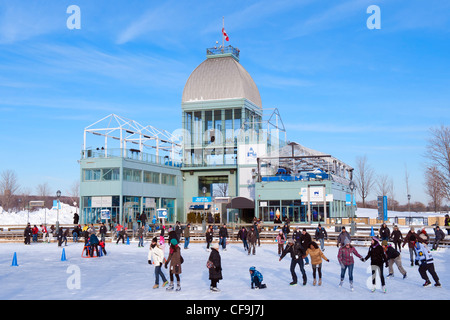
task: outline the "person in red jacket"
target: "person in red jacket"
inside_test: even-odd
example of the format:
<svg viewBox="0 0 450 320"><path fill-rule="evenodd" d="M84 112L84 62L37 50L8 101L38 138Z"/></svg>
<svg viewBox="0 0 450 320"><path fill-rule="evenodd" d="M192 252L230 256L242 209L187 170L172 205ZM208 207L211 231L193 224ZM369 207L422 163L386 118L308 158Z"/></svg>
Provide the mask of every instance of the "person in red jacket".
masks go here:
<svg viewBox="0 0 450 320"><path fill-rule="evenodd" d="M32 227L32 232L33 242L37 242L38 234L39 230L35 224L33 228Z"/></svg>

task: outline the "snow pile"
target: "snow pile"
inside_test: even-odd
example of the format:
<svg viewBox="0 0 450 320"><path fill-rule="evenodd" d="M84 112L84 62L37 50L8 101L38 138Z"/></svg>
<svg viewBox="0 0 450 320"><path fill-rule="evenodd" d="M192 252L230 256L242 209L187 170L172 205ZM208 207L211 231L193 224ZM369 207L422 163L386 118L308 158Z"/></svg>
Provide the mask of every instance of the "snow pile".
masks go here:
<svg viewBox="0 0 450 320"><path fill-rule="evenodd" d="M28 212L27 210L16 212L11 212L11 213L4 211L0 206L0 226L17 225L26 225L29 220L31 225L36 225L38 226L46 222L48 226L49 225L56 224L58 213L56 209L39 208L38 210ZM61 208L59 211L59 218L60 224L73 224L73 216L75 212L78 212L78 208L71 206L67 204L61 203Z"/></svg>

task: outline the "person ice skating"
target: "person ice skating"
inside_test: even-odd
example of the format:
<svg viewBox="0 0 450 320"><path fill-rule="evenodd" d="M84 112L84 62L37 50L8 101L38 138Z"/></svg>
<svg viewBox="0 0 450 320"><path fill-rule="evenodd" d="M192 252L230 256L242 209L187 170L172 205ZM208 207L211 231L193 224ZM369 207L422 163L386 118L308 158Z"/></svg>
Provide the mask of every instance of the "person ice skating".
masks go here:
<svg viewBox="0 0 450 320"><path fill-rule="evenodd" d="M390 234L390 230L387 226L386 223L383 223L380 228L379 231L379 237L380 241L386 240L387 241L389 240Z"/></svg>
<svg viewBox="0 0 450 320"><path fill-rule="evenodd" d="M159 244L162 245L164 244L165 228L164 224L161 228L160 233Z"/></svg>
<svg viewBox="0 0 450 320"><path fill-rule="evenodd" d="M219 252L219 245L218 243L214 243L211 247L211 251L210 255L208 259L212 264L212 267L209 268L209 274L210 286L210 290L213 292L220 292L220 288L217 288L217 283L224 278L222 276L222 271L221 258Z"/></svg>
<svg viewBox="0 0 450 320"><path fill-rule="evenodd" d="M213 230L211 225L209 225L207 230L205 234L206 244L206 250L209 251L210 249L210 244L212 243L213 239Z"/></svg>
<svg viewBox="0 0 450 320"><path fill-rule="evenodd" d="M145 225L142 225L138 230L138 239L139 237L138 247L144 247L144 239Z"/></svg>
<svg viewBox="0 0 450 320"><path fill-rule="evenodd" d="M99 253L98 249L99 241L98 237L94 234L96 233L92 233L89 238L90 254L90 255L92 258L94 253L94 249L95 249L97 256L98 257L99 257Z"/></svg>
<svg viewBox="0 0 450 320"><path fill-rule="evenodd" d="M367 255L362 261L366 261L370 258L371 262L372 276L372 285L373 283L372 292L376 291L376 278L375 274L377 270L378 272L382 287L382 292L386 293L385 283L385 279L383 273L383 267L384 263L387 267L387 259L382 246L380 244L380 240L376 237L372 237L371 245L369 248Z"/></svg>
<svg viewBox="0 0 450 320"><path fill-rule="evenodd" d="M184 229L183 234L184 232L184 249L188 249L188 248L190 241L190 223L188 223Z"/></svg>
<svg viewBox="0 0 450 320"><path fill-rule="evenodd" d="M249 268L249 270L251 281L251 289L263 289L267 287L265 283L264 285L262 282L263 280L263 276L258 270L257 272L256 268L253 266Z"/></svg>
<svg viewBox="0 0 450 320"><path fill-rule="evenodd" d="M102 254L107 255L106 249L105 246L105 242L104 240L100 240L99 242L100 250L104 253Z"/></svg>
<svg viewBox="0 0 450 320"><path fill-rule="evenodd" d="M81 232L80 226L78 224L77 227L76 225L72 231L72 239L74 243L77 243L78 241L78 237L80 236Z"/></svg>
<svg viewBox="0 0 450 320"><path fill-rule="evenodd" d="M319 277L318 284L320 287L322 283L322 270L321 272L322 264L322 259L328 262L329 262L329 260L323 253L319 248L316 242L311 242L308 249L306 251L306 255L310 255L311 257L311 263L313 271L313 285L315 286L317 282L316 281L316 269Z"/></svg>
<svg viewBox="0 0 450 320"><path fill-rule="evenodd" d="M434 232L435 230L435 238L433 242L432 248L432 252L433 251L437 250L440 242L445 239L445 233L441 230L439 226L436 226Z"/></svg>
<svg viewBox="0 0 450 320"><path fill-rule="evenodd" d="M300 242L303 248L306 250L308 249L312 241L310 234L307 232L306 228L303 228L300 238ZM306 254L305 261L305 265L309 265L309 260L307 255Z"/></svg>
<svg viewBox="0 0 450 320"><path fill-rule="evenodd" d="M228 232L226 224L224 223L222 227L219 230L219 245L221 245L223 250L226 251L226 244L228 236Z"/></svg>
<svg viewBox="0 0 450 320"><path fill-rule="evenodd" d="M34 227L32 229L32 240L33 242L37 242L39 230L35 224Z"/></svg>
<svg viewBox="0 0 450 320"><path fill-rule="evenodd" d="M320 242L320 249L325 252L324 241L328 239L328 236L326 230L319 224L315 232L315 239Z"/></svg>
<svg viewBox="0 0 450 320"><path fill-rule="evenodd" d="M364 259L351 244L350 240L346 237L344 240L344 245L339 248L338 255L338 262L340 263L341 269L340 282L339 287L342 287L345 276L346 270L348 269L350 288L353 292L353 275L354 261L353 254L362 260Z"/></svg>
<svg viewBox="0 0 450 320"><path fill-rule="evenodd" d="M395 224L394 229L390 236L390 240L394 243L395 249L396 250L400 252L401 252L401 245L403 241L403 237L402 234L397 225L396 226Z"/></svg>
<svg viewBox="0 0 450 320"><path fill-rule="evenodd" d="M158 239L155 236L152 240L149 251L148 256L148 262L149 264L153 264L155 268L154 272L155 278L155 283L153 287L153 289L159 288L159 278L161 277L163 284L162 286L165 287L168 283L167 279L162 271L162 266L164 262L164 252L162 248L158 243Z"/></svg>
<svg viewBox="0 0 450 320"><path fill-rule="evenodd" d="M402 266L401 258L401 254L390 245L388 243L386 240L382 240L382 245L384 249L388 263L389 271L387 278L393 277L394 275L394 271L393 266L394 262L397 266L400 272L403 276L403 279L405 279L407 275L407 273Z"/></svg>
<svg viewBox="0 0 450 320"><path fill-rule="evenodd" d="M257 234L256 233L255 227L252 225L247 235L248 245L248 254L249 256L251 253L255 256L256 252Z"/></svg>
<svg viewBox="0 0 450 320"><path fill-rule="evenodd" d="M415 256L416 254L414 248L414 241L411 241L411 236L414 235L414 240L415 238L415 232L414 227L411 227L403 241L402 247L404 247L406 243L408 245L410 256L411 267L414 266L415 262Z"/></svg>
<svg viewBox="0 0 450 320"><path fill-rule="evenodd" d="M100 239L104 242L106 237L107 229L104 223L102 223L99 230L100 235Z"/></svg>
<svg viewBox="0 0 450 320"><path fill-rule="evenodd" d="M47 241L48 233L47 229L45 225L41 225L41 230L43 237L42 241L43 241L44 244Z"/></svg>
<svg viewBox="0 0 450 320"><path fill-rule="evenodd" d="M169 263L170 263L169 271L170 283L166 290L174 290L174 276L177 280L177 286L176 291L181 291L180 276L182 272L181 263L182 265L182 259L180 247L178 245L178 241L174 238L170 241L169 255L165 263L166 270Z"/></svg>
<svg viewBox="0 0 450 320"><path fill-rule="evenodd" d="M244 250L247 251L248 249L247 237L248 233L245 227L243 226L239 231L237 235L237 239L239 239L243 242Z"/></svg>
<svg viewBox="0 0 450 320"><path fill-rule="evenodd" d="M67 244L69 233L69 228L65 228L63 233L63 237L62 242L64 242L65 246L67 246Z"/></svg>
<svg viewBox="0 0 450 320"><path fill-rule="evenodd" d="M422 228L422 229L417 232L416 236L416 240L419 242L424 243L428 245L429 241L429 236L425 229L425 227Z"/></svg>
<svg viewBox="0 0 450 320"><path fill-rule="evenodd" d="M30 225L29 222L24 231L24 235L25 241L24 239L24 244L27 245L27 244L30 245L30 241L32 236L32 230Z"/></svg>
<svg viewBox="0 0 450 320"><path fill-rule="evenodd" d="M306 285L307 279L306 273L304 267L303 258L306 254L304 250L299 242L294 243L294 239L289 239L287 245L279 259L280 262L289 252L291 256L291 261L290 270L293 281L289 285L297 285L297 276L295 270L296 265L299 265L303 280L303 285Z"/></svg>
<svg viewBox="0 0 450 320"><path fill-rule="evenodd" d="M122 244L126 243L125 242L126 229L127 228L123 227L121 228L120 229L120 230L118 234L118 239L117 237L116 245L118 244L120 240L122 240Z"/></svg>
<svg viewBox="0 0 450 320"><path fill-rule="evenodd" d="M285 235L282 230L280 230L276 238L276 240L278 248L278 255L280 256L284 249L284 245L286 241L286 239Z"/></svg>
<svg viewBox="0 0 450 320"><path fill-rule="evenodd" d="M351 238L349 233L346 230L344 226L343 226L337 240L337 247L341 247L345 245L345 239L348 239L351 243Z"/></svg>
<svg viewBox="0 0 450 320"><path fill-rule="evenodd" d="M419 273L423 280L425 280L424 287L431 285L427 272L429 272L435 282L435 287L441 287L438 276L435 270L434 264L434 260L432 256L430 251L426 245L426 244L419 242L416 236L412 234L410 240L414 242L414 249L416 253L416 259L419 265Z"/></svg>

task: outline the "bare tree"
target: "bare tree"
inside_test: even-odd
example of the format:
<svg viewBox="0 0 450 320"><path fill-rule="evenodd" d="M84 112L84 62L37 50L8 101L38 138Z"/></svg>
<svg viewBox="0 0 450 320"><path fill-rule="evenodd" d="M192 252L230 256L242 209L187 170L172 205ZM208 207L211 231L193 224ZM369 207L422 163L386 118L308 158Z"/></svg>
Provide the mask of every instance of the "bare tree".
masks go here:
<svg viewBox="0 0 450 320"><path fill-rule="evenodd" d="M376 189L378 196L387 196L389 195L390 187L390 183L389 176L384 174L380 175L378 175L376 181Z"/></svg>
<svg viewBox="0 0 450 320"><path fill-rule="evenodd" d="M12 170L4 170L0 176L0 194L2 206L4 210L8 211L12 205L13 198L18 191L20 187L18 181L16 173Z"/></svg>
<svg viewBox="0 0 450 320"><path fill-rule="evenodd" d="M427 152L425 156L431 161L431 167L435 167L442 181L443 187L443 191L446 197L450 202L450 127L442 125L438 128L431 128L430 131L431 136L428 141L427 148Z"/></svg>
<svg viewBox="0 0 450 320"><path fill-rule="evenodd" d="M37 187L36 186L37 196L45 198L46 197L50 196L51 191L48 183L46 182L41 184L40 183Z"/></svg>
<svg viewBox="0 0 450 320"><path fill-rule="evenodd" d="M356 162L355 182L357 186L357 191L362 200L362 207L365 207L366 200L372 189L374 185L374 170L368 165L367 160L367 156L365 155L362 157L357 157Z"/></svg>
<svg viewBox="0 0 450 320"><path fill-rule="evenodd" d="M425 176L426 186L425 184L426 192L429 196L431 200L429 206L436 212L440 211L442 205L444 197L445 199L444 185L439 172L436 167L429 167L426 171Z"/></svg>

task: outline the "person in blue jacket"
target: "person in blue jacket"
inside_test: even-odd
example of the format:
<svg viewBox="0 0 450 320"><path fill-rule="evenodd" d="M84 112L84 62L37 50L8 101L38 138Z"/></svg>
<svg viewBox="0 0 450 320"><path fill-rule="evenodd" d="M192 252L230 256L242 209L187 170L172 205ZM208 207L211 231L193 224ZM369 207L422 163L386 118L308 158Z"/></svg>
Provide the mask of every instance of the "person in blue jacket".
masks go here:
<svg viewBox="0 0 450 320"><path fill-rule="evenodd" d="M89 238L90 250L90 256L93 257L94 249L96 250L97 258L99 255L98 247L99 243L99 240L97 236L96 236L95 233L91 234Z"/></svg>
<svg viewBox="0 0 450 320"><path fill-rule="evenodd" d="M251 288L254 289L262 289L267 287L266 284L262 284L263 278L262 274L258 271L256 269L253 265L249 270L251 279Z"/></svg>

